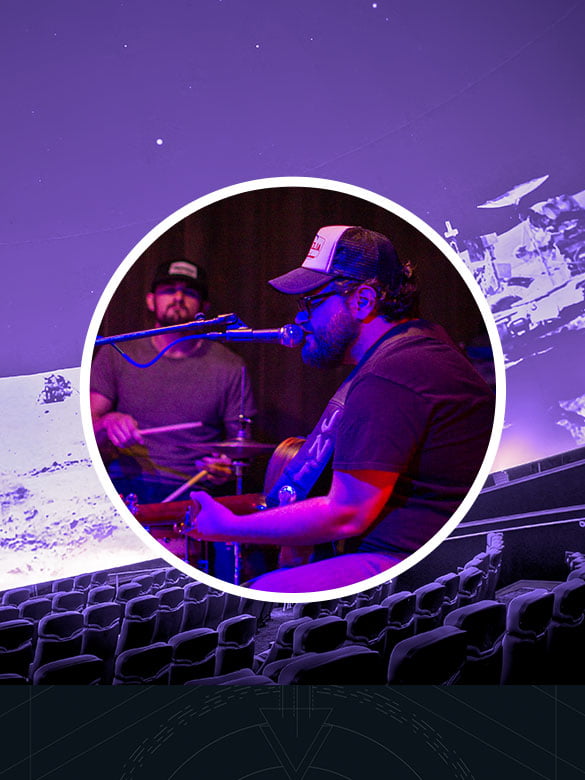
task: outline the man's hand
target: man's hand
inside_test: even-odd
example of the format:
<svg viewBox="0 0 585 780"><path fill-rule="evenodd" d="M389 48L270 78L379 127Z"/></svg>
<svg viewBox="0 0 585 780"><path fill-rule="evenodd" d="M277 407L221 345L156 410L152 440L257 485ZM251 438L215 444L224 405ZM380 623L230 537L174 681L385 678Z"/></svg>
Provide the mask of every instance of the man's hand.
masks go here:
<svg viewBox="0 0 585 780"><path fill-rule="evenodd" d="M205 470L209 473L206 478L208 482L214 485L220 485L224 484L233 478L233 464L231 459L224 454L219 455L215 453L210 456L205 457L196 461L196 466L198 470Z"/></svg>
<svg viewBox="0 0 585 780"><path fill-rule="evenodd" d="M193 503L193 511L192 528L188 535L194 538L210 541L232 541L234 530L233 524L236 518L232 511L212 498L209 494L203 491L194 491L190 493L190 498Z"/></svg>
<svg viewBox="0 0 585 780"><path fill-rule="evenodd" d="M112 443L116 446L121 448L130 446L134 444L139 444L144 445L144 440L138 429L138 424L132 416L115 411L110 412L99 418L98 425Z"/></svg>

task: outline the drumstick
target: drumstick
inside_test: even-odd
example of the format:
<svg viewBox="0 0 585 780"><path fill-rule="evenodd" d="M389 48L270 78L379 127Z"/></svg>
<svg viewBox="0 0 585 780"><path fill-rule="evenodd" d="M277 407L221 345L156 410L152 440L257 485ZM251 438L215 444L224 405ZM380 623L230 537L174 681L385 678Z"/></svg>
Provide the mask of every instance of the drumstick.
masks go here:
<svg viewBox="0 0 585 780"><path fill-rule="evenodd" d="M138 433L145 435L155 434L175 431L193 428L197 427L201 427L202 423L200 422L188 422L186 423L181 423L143 429L139 429Z"/></svg>
<svg viewBox="0 0 585 780"><path fill-rule="evenodd" d="M180 486L162 501L161 503L165 503L173 501L177 497L185 490L189 487L193 485L208 475L208 470L201 470L196 474Z"/></svg>

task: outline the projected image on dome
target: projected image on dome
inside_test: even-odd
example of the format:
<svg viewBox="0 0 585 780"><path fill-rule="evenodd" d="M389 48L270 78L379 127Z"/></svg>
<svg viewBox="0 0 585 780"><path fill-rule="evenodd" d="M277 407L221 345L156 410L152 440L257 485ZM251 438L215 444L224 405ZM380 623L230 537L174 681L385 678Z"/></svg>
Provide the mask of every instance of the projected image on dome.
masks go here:
<svg viewBox="0 0 585 780"><path fill-rule="evenodd" d="M507 399L505 425L494 469L505 469L585 445L585 366L581 357L585 352L585 194L552 194L544 200L537 198L543 189L554 192L548 176L543 176L513 187L506 193L477 206L485 211L483 224L487 225L491 216L495 225L501 224L503 215L516 224L504 231L475 236L466 234L464 226L447 223L444 235L471 270L487 299L496 322L506 360Z"/></svg>

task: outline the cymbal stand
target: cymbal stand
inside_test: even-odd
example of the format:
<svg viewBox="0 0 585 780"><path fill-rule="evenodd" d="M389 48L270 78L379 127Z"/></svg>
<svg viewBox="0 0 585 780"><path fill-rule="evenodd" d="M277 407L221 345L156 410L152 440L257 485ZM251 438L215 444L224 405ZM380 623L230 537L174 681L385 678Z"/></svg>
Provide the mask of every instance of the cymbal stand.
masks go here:
<svg viewBox="0 0 585 780"><path fill-rule="evenodd" d="M252 422L251 418L246 416L245 411L245 403L246 371L245 366L241 366L240 400L239 429L236 437L236 441L245 442L251 441L251 426ZM233 461L234 471L236 478L236 495L243 495L243 477L245 468L250 466L250 460L238 459ZM242 563L241 547L239 542L234 542L234 584L239 586L240 582Z"/></svg>

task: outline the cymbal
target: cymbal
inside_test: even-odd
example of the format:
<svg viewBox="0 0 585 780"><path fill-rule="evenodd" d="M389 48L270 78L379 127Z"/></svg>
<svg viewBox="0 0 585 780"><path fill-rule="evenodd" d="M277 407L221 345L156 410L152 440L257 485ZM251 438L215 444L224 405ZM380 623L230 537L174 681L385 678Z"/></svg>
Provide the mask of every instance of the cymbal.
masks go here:
<svg viewBox="0 0 585 780"><path fill-rule="evenodd" d="M202 443L196 446L196 451L209 453L214 452L224 453L233 459L239 459L252 457L272 452L276 448L276 444L265 443L236 439L227 441Z"/></svg>
<svg viewBox="0 0 585 780"><path fill-rule="evenodd" d="M515 186L510 190L502 195L492 200L488 200L476 208L496 208L514 205L518 205L520 199L537 188L548 179L549 175L543 176Z"/></svg>

